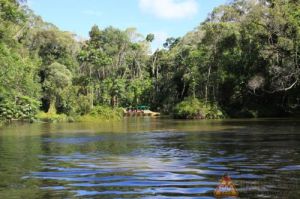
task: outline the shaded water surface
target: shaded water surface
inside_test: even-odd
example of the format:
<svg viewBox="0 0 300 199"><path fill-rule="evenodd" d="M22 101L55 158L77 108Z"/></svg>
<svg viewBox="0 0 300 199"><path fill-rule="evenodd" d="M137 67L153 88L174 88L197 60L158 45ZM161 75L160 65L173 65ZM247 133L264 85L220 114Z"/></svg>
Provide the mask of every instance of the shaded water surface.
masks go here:
<svg viewBox="0 0 300 199"><path fill-rule="evenodd" d="M180 121L161 119L139 118L110 123L36 124L17 124L0 129L0 198L213 198L213 192L223 174L228 173L236 184L241 198L300 198L300 121L290 120L257 120L193 121Z"/></svg>

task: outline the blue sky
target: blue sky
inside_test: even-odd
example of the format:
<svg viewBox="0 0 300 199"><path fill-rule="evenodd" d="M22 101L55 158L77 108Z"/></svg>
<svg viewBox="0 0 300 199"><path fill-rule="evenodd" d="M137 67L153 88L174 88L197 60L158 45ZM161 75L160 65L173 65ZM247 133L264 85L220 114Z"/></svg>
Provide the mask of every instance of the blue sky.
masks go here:
<svg viewBox="0 0 300 199"><path fill-rule="evenodd" d="M53 23L63 30L73 32L85 38L88 38L88 33L92 26L96 24L102 29L110 25L121 29L125 29L129 27L136 27L139 32L146 36L149 33L154 33L156 37L153 48L159 47L167 37L179 37L184 35L199 25L216 6L226 3L229 0L28 0L29 7L34 10L36 14L42 16L45 21Z"/></svg>

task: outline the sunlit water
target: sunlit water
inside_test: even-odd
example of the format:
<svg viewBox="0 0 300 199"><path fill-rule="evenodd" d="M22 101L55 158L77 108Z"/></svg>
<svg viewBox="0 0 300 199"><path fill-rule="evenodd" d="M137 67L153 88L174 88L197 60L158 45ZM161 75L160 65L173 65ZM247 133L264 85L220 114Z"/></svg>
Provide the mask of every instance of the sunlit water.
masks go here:
<svg viewBox="0 0 300 199"><path fill-rule="evenodd" d="M120 122L56 124L17 124L0 129L0 198L132 198L214 198L213 192L223 174L228 173L236 184L241 198L300 198L300 122L293 120L247 120L205 121L180 121L164 119L138 118L140 119L128 119Z"/></svg>

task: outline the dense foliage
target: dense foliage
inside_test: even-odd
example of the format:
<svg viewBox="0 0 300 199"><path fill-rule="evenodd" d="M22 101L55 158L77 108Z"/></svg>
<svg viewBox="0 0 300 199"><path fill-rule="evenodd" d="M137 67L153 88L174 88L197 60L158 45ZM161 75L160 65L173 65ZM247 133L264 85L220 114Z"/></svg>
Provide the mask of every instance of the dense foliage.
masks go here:
<svg viewBox="0 0 300 199"><path fill-rule="evenodd" d="M111 107L107 106L97 106L93 108L93 109L90 113L80 117L76 120L81 121L87 121L91 122L92 121L99 122L99 119L104 120L118 120L122 118L124 114L124 110L121 108L116 108L112 109Z"/></svg>
<svg viewBox="0 0 300 199"><path fill-rule="evenodd" d="M230 116L243 117L288 116L299 112L299 54L300 2L296 1L276 0L261 0L257 1L245 0L235 0L229 4L218 7L211 13L205 22L182 38L167 40L165 45L167 49L154 52L152 59L154 64L150 73L154 80L155 94L152 100L154 107L162 106L163 110L169 111L177 102L183 101L187 96L193 96L202 99L205 103L212 102L222 107Z"/></svg>
<svg viewBox="0 0 300 199"><path fill-rule="evenodd" d="M174 109L173 114L175 118L182 119L221 119L225 117L221 109L214 104L206 103L202 102L196 98L189 98L177 104Z"/></svg>
<svg viewBox="0 0 300 199"><path fill-rule="evenodd" d="M66 116L101 115L106 118L109 113L119 115L118 107L134 107L141 104L148 105L154 110L169 113L175 110L175 116L181 118L218 118L223 116L219 109L230 116L243 117L253 117L294 115L299 112L300 74L299 61L300 33L300 2L290 0L235 0L230 3L216 8L201 25L181 38L167 38L163 48L150 53L150 44L156 37L152 34L143 37L133 28L122 30L112 27L101 29L96 25L91 28L89 40L81 41L73 33L60 31L57 27L44 21L27 8L25 1L7 0L0 0L0 120L31 119L39 111L38 117L47 118L61 114Z"/></svg>

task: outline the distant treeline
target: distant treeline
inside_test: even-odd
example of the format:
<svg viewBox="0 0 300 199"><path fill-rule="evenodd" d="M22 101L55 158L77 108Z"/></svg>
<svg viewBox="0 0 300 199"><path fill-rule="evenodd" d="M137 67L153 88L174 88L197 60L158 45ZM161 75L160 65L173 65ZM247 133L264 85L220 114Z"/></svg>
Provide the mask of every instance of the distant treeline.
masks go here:
<svg viewBox="0 0 300 199"><path fill-rule="evenodd" d="M28 8L25 1L9 0L0 0L0 116L1 120L22 119L31 119L40 111L53 114L63 114L68 116L85 115L100 107L127 107L141 105L149 105L152 110L167 113L175 111L182 112L181 108L193 110L193 106L214 107L216 114L237 117L259 117L296 115L300 110L300 70L299 66L300 34L300 2L293 0L235 0L228 4L216 7L203 23L181 38L167 38L163 48L151 53L150 48L151 42L156 39L152 33L145 37L132 28L122 30L112 27L101 29L96 25L91 28L88 40L84 40L72 33L59 30L55 25L45 22Z"/></svg>

